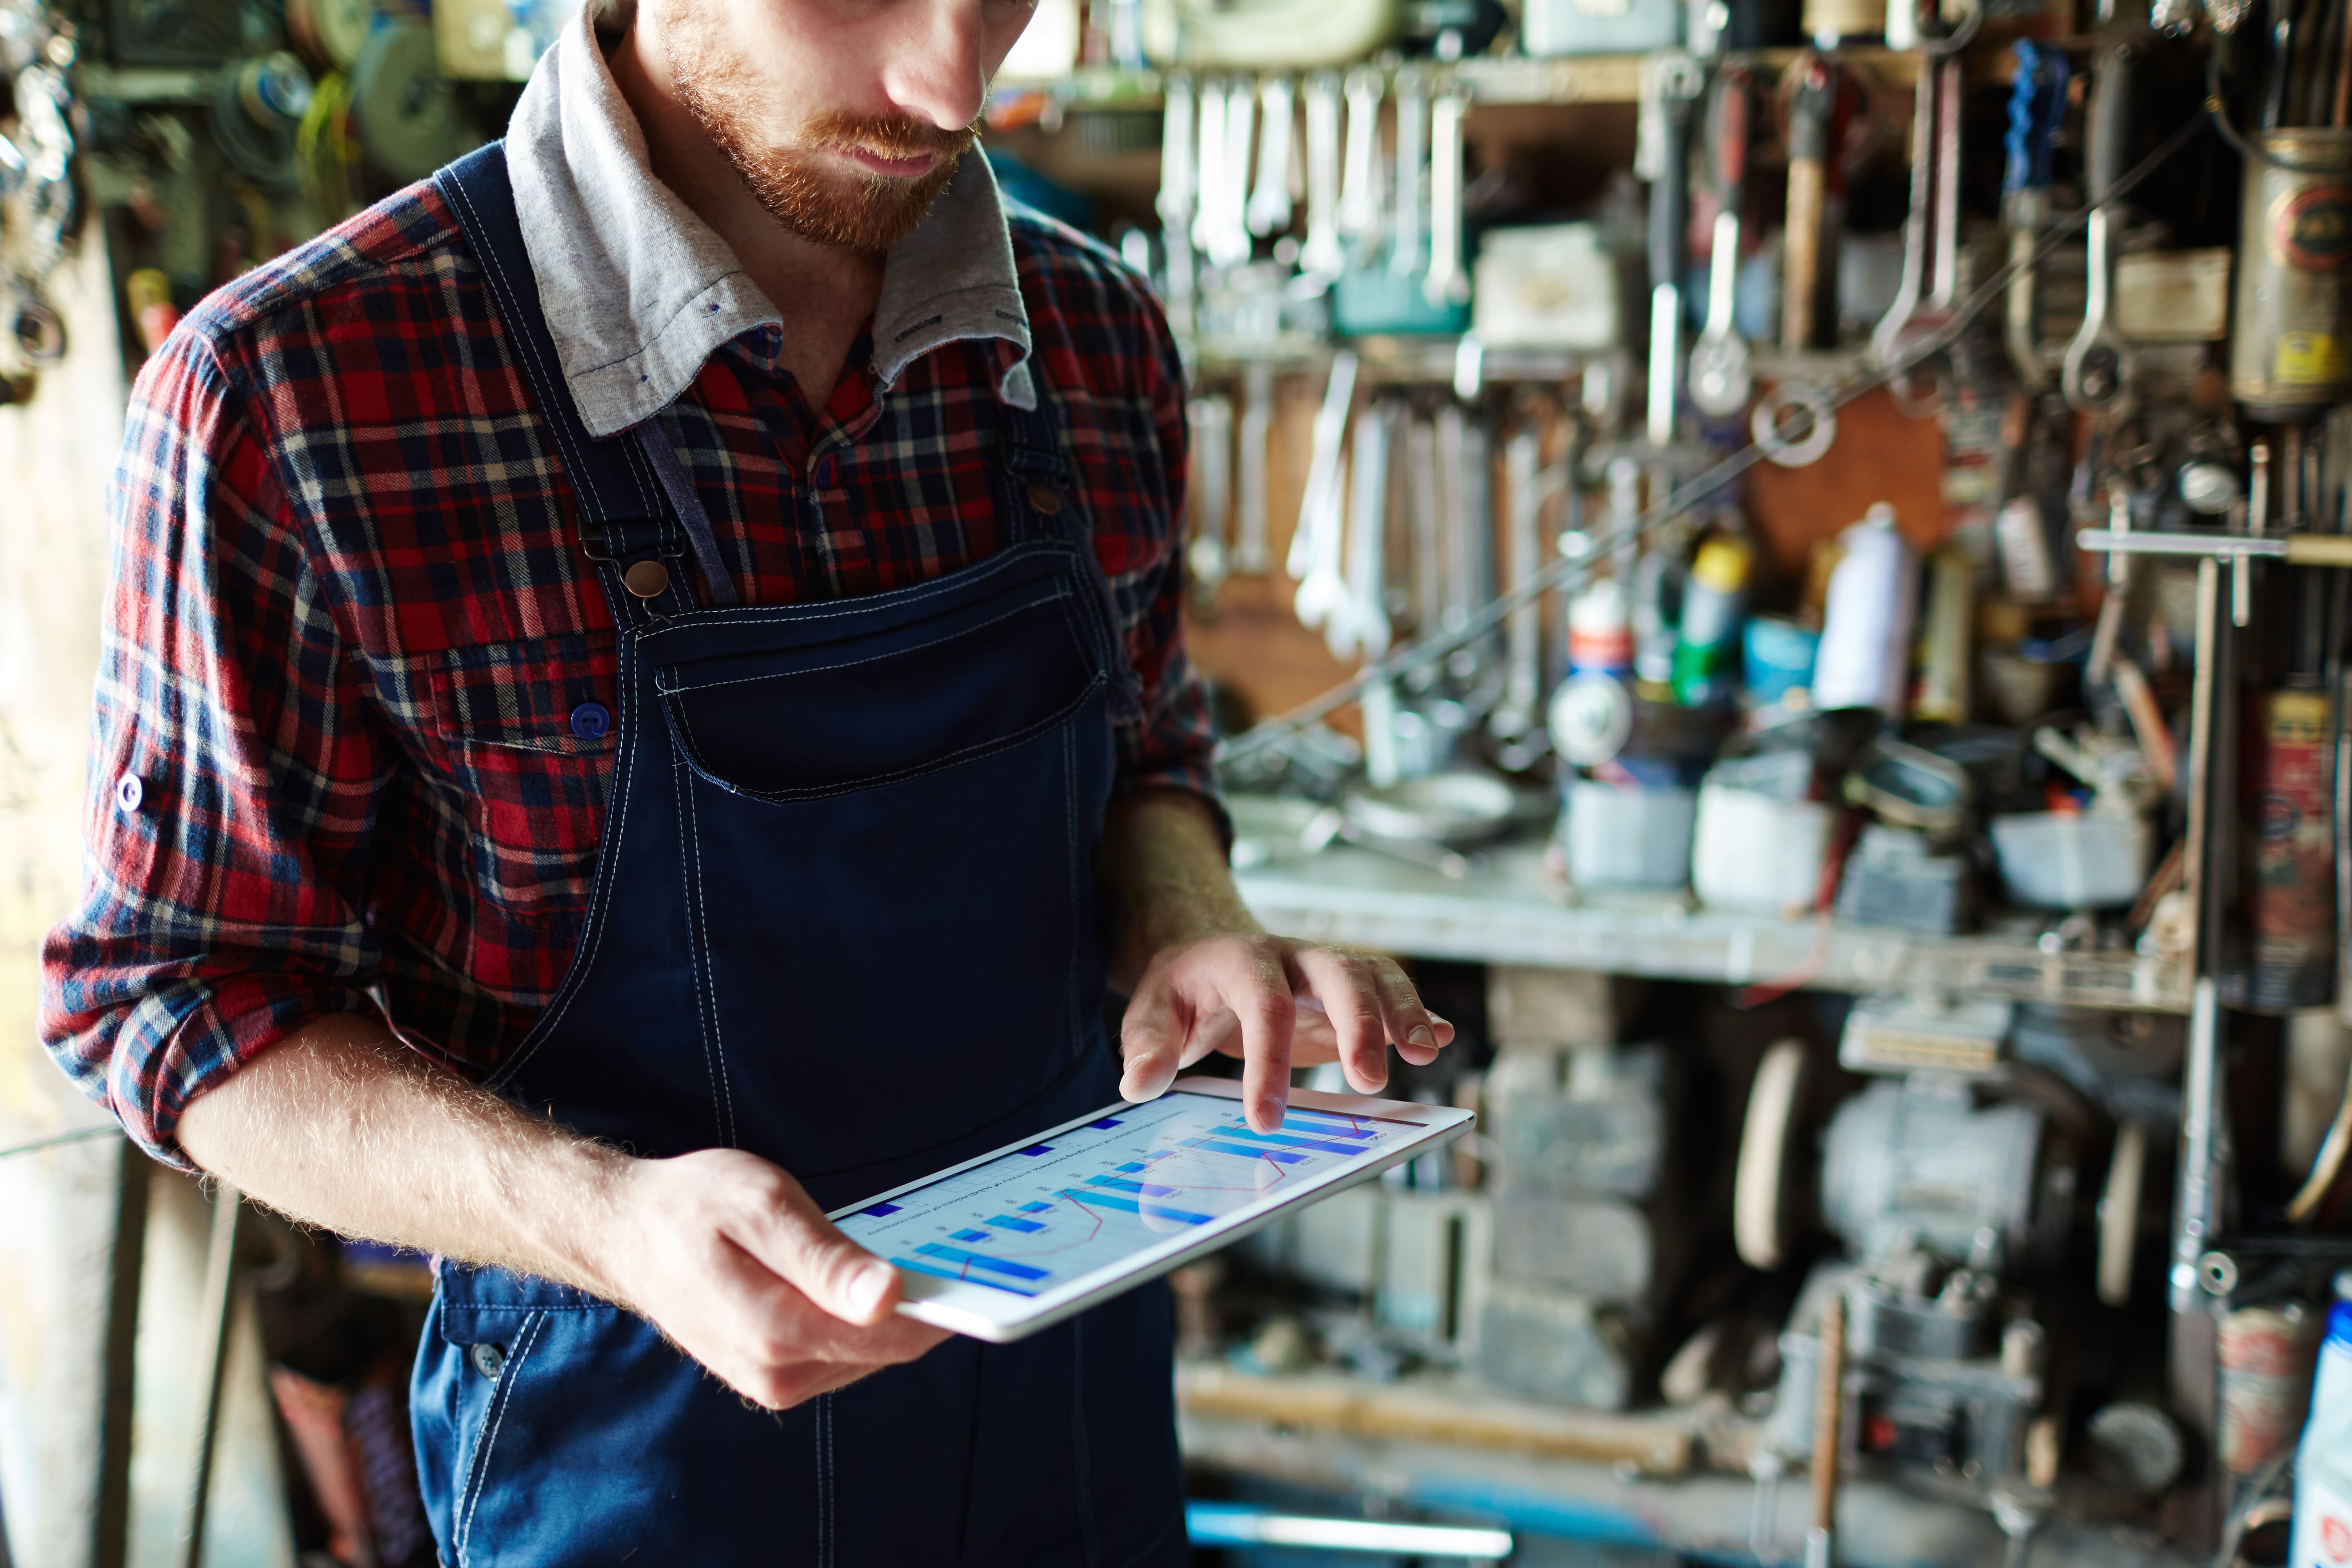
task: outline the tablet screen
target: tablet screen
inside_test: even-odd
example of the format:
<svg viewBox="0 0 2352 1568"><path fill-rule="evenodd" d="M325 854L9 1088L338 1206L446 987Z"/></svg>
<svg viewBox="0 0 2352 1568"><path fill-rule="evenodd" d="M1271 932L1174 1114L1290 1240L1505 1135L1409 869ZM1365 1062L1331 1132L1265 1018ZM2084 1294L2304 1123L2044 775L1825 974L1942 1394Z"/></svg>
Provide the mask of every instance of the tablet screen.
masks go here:
<svg viewBox="0 0 2352 1568"><path fill-rule="evenodd" d="M1430 1135L1426 1126L1292 1106L1278 1132L1254 1132L1233 1100L1178 1091L1116 1112L835 1218L843 1232L901 1269L1028 1297L1039 1296L1239 1211L1307 1186L1317 1178Z"/></svg>

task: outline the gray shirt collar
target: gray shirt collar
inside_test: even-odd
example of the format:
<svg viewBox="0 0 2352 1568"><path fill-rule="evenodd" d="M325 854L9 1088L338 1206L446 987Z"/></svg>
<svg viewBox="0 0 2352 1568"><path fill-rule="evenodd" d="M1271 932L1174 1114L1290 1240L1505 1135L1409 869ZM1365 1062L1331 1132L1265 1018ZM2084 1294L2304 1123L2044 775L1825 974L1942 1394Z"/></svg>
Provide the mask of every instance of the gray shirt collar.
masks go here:
<svg viewBox="0 0 2352 1568"><path fill-rule="evenodd" d="M520 229L562 373L589 433L604 437L653 416L686 390L713 352L740 334L780 321L776 309L745 274L729 245L652 174L643 132L609 71L594 28L625 19L625 5L583 7L539 62L511 119L505 147ZM1036 403L1027 360L1031 341L1000 194L986 161L975 147L919 226L887 255L872 332L875 372L886 388L921 355L955 340L1001 339L1012 346L999 390L1006 401L1028 409ZM822 405L832 388L803 388L812 404Z"/></svg>

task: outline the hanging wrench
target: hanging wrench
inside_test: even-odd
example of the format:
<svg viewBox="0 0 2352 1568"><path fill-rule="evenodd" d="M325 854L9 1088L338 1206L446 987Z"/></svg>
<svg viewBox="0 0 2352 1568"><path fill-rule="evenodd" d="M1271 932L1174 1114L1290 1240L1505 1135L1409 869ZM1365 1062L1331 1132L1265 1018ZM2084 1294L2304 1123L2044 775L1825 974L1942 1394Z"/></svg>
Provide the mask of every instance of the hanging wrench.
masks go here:
<svg viewBox="0 0 2352 1568"><path fill-rule="evenodd" d="M1300 276L1296 287L1298 293L1310 298L1325 290L1345 268L1345 252L1338 220L1340 154L1341 85L1337 74L1326 70L1308 77L1303 92L1307 153L1307 232L1299 255Z"/></svg>
<svg viewBox="0 0 2352 1568"><path fill-rule="evenodd" d="M1227 110L1227 85L1222 80L1211 79L1200 85L1195 114L1197 144L1194 155L1195 202L1190 235L1193 249L1213 267L1223 265L1216 258L1223 247L1224 186L1229 168L1226 153Z"/></svg>
<svg viewBox="0 0 2352 1568"><path fill-rule="evenodd" d="M1231 405L1223 396L1208 395L1192 398L1189 407L1191 429L1191 479L1194 530L1185 555L1193 583L1203 596L1212 596L1228 574L1230 560L1226 541L1231 501L1231 471L1233 425Z"/></svg>
<svg viewBox="0 0 2352 1568"><path fill-rule="evenodd" d="M1218 266L1229 268L1245 265L1251 258L1252 241L1246 216L1252 153L1255 139L1256 92L1246 79L1230 82L1225 98L1224 172L1221 185L1218 214L1217 246L1213 257Z"/></svg>
<svg viewBox="0 0 2352 1568"><path fill-rule="evenodd" d="M1507 668L1503 700L1489 726L1498 738L1512 742L1534 730L1541 721L1541 627L1539 605L1532 602L1513 612L1507 626ZM1506 443L1504 463L1510 493L1507 544L1510 586L1516 589L1528 582L1538 568L1540 559L1538 432L1530 416Z"/></svg>
<svg viewBox="0 0 2352 1568"><path fill-rule="evenodd" d="M1430 110L1426 79L1418 68L1401 67L1395 79L1396 113L1395 182L1390 270L1398 277L1409 277L1422 270L1422 222Z"/></svg>
<svg viewBox="0 0 2352 1568"><path fill-rule="evenodd" d="M2140 40L2126 36L2103 47L2092 88L2086 152L2086 179L2094 206L2086 227L2086 299L2084 321L2064 355L2061 384L2067 404L2080 414L2114 420L2128 409L2130 365L2127 350L2112 319L2112 300L2120 214L2114 191L2126 170L2132 125L2131 111Z"/></svg>
<svg viewBox="0 0 2352 1568"><path fill-rule="evenodd" d="M1825 242L1830 132L1836 93L1831 65L1822 56L1808 51L1794 65L1784 235L1781 347L1790 353L1801 353L1815 347Z"/></svg>
<svg viewBox="0 0 2352 1568"><path fill-rule="evenodd" d="M1326 641L1334 656L1343 659L1360 655L1376 661L1389 650L1391 630L1385 603L1390 436L1396 415L1392 404L1374 400L1364 411L1353 430L1344 557L1346 581L1344 607L1328 618Z"/></svg>
<svg viewBox="0 0 2352 1568"><path fill-rule="evenodd" d="M1193 259L1190 238L1197 186L1194 177L1195 137L1193 84L1188 76L1178 72L1168 77L1164 89L1160 182L1155 206L1162 226L1165 260L1165 294L1173 324L1179 334L1188 332L1194 289Z"/></svg>
<svg viewBox="0 0 2352 1568"><path fill-rule="evenodd" d="M1341 574L1340 450L1345 439L1358 365L1354 353L1343 350L1335 354L1324 399L1312 426L1309 466L1298 519L1286 563L1288 574L1298 584L1293 612L1304 626L1316 627L1344 609L1345 583Z"/></svg>
<svg viewBox="0 0 2352 1568"><path fill-rule="evenodd" d="M1433 420L1415 414L1406 426L1403 449L1407 510L1412 551L1413 614L1416 641L1433 638L1437 633L1447 596L1441 517L1438 425ZM1424 666L1427 675L1434 677L1435 669Z"/></svg>
<svg viewBox="0 0 2352 1568"><path fill-rule="evenodd" d="M1236 541L1232 569L1245 574L1264 574L1268 569L1267 454L1272 426L1275 383L1272 364L1262 359L1253 359L1245 369L1244 406L1238 424L1238 489Z"/></svg>
<svg viewBox="0 0 2352 1568"><path fill-rule="evenodd" d="M1380 70L1370 67L1359 67L1347 73L1345 90L1348 110L1343 168L1338 217L1341 239L1361 247L1376 237L1381 221L1379 179L1379 123L1385 84Z"/></svg>
<svg viewBox="0 0 2352 1568"><path fill-rule="evenodd" d="M1434 97L1432 110L1431 153L1431 258L1423 286L1424 299L1433 307L1443 308L1465 302L1469 297L1469 281L1464 268L1464 178L1465 152L1463 125L1471 97L1466 88L1451 82Z"/></svg>
<svg viewBox="0 0 2352 1568"><path fill-rule="evenodd" d="M1646 432L1651 446L1663 449L1674 440L1681 354L1682 279L1689 217L1687 154L1690 106L1704 83L1696 60L1675 50L1651 56L1644 62L1635 174L1650 181L1648 238L1652 301Z"/></svg>
<svg viewBox="0 0 2352 1568"><path fill-rule="evenodd" d="M1714 222L1706 325L1691 351L1688 370L1692 401L1703 413L1719 417L1736 414L1745 405L1752 387L1747 346L1734 329L1735 292L1739 260L1740 218L1749 129L1752 79L1745 68L1727 67L1717 74L1708 116L1707 136L1717 209Z"/></svg>
<svg viewBox="0 0 2352 1568"><path fill-rule="evenodd" d="M1246 205L1245 218L1250 232L1260 237L1276 236L1288 228L1293 218L1290 188L1294 114L1292 81L1287 76L1266 77L1260 86L1261 126L1255 184Z"/></svg>
<svg viewBox="0 0 2352 1568"><path fill-rule="evenodd" d="M2006 217L2010 229L2010 265L2016 269L2009 286L2004 336L2005 347L2023 389L2039 390L2049 380L2040 342L2041 289L2032 254L2048 218L2053 140L2065 107L2069 66L2063 53L2021 38L2015 43L2016 76L2009 111L2004 182Z"/></svg>
<svg viewBox="0 0 2352 1568"><path fill-rule="evenodd" d="M1927 52L1915 98L1913 197L1906 222L1903 272L1896 300L1872 334L1873 356L1882 367L1899 364L1921 341L1952 324L1958 268L1958 184L1962 98L1961 62L1956 55L1938 58L1931 47Z"/></svg>

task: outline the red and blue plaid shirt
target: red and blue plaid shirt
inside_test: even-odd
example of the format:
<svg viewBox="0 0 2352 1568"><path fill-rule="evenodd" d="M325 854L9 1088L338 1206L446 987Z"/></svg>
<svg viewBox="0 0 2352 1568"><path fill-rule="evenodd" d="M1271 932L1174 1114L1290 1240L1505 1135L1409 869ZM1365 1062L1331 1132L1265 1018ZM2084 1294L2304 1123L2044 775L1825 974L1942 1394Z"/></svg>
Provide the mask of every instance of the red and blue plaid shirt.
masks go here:
<svg viewBox="0 0 2352 1568"><path fill-rule="evenodd" d="M577 538L569 489L471 258L436 193L415 186L220 291L192 315L138 378L114 488L113 565L96 705L85 897L46 945L42 1034L58 1062L152 1152L179 1161L173 1131L188 1100L302 1024L335 1011L374 1012L436 1062L478 1075L527 1031L569 964L597 854L614 737L570 722L583 702L615 707L613 622ZM946 342L882 385L863 342L823 409L811 408L777 364L778 334L763 326L723 343L662 420L698 488L746 603L868 595L958 570L998 547L987 468L997 391L1020 351L1000 338ZM1181 367L1145 286L1101 247L1045 218L1008 214L1037 391L1057 414L1145 696L1146 721L1119 734L1123 784L1211 791L1207 704L1181 647L1179 519L1184 439Z"/></svg>

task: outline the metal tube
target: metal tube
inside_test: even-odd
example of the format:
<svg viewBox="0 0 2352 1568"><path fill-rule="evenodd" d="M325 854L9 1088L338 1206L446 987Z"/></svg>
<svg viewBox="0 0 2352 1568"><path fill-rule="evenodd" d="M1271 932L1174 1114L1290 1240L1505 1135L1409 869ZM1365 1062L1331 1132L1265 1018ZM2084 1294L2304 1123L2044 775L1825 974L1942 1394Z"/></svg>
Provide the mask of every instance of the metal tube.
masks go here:
<svg viewBox="0 0 2352 1568"><path fill-rule="evenodd" d="M152 1163L138 1146L126 1139L118 1148L116 1208L109 1262L107 1316L104 1333L99 1448L100 1471L93 1511L91 1568L122 1568L127 1561L131 1497L130 1480L135 1386L135 1349Z"/></svg>
<svg viewBox="0 0 2352 1568"><path fill-rule="evenodd" d="M209 1363L190 1489L184 1502L180 1541L180 1568L202 1568L211 1477L225 1388L235 1288L235 1254L242 1211L240 1194L224 1184L215 1196L208 1248L205 1296Z"/></svg>

